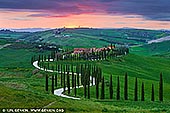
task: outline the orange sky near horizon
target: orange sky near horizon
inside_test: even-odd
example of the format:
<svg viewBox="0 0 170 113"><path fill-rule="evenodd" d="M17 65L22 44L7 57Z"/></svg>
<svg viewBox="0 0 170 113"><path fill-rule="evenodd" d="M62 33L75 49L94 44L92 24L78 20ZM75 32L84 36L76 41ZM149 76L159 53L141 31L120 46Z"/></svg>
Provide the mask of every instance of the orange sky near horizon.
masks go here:
<svg viewBox="0 0 170 113"><path fill-rule="evenodd" d="M1 11L0 14L0 28L60 28L65 26L66 27L72 28L80 26L83 27L102 28L117 28L130 27L135 28L154 29L170 29L170 25L169 22L164 21L146 20L139 15L131 15L129 16L133 16L136 18L128 18L126 17L130 15L117 15L97 14L86 14L74 15L70 15L63 17L30 17L27 15L36 14L38 13L36 12L28 12L30 11L22 12L15 12L5 11Z"/></svg>

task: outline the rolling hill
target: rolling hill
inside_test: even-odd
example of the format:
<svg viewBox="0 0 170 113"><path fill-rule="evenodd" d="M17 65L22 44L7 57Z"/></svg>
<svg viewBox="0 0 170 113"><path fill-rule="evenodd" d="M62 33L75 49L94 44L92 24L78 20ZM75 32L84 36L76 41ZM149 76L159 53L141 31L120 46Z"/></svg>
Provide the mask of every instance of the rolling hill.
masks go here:
<svg viewBox="0 0 170 113"><path fill-rule="evenodd" d="M4 93L0 93L0 108L43 108L65 108L67 112L75 112L79 113L84 112L91 112L95 113L104 112L170 112L170 91L169 89L170 85L169 77L170 72L169 68L170 60L169 58L170 54L170 47L169 45L170 41L148 44L147 41L156 39L170 35L169 32L161 31L148 30L128 29L64 29L54 29L56 30L51 30L32 33L20 34L15 35L15 33L8 32L0 32L1 37L0 41L0 45L11 44L17 44L23 46L19 48L14 48L9 46L1 49L0 52L0 90ZM121 98L120 102L114 99L110 101L109 98L108 88L106 88L106 97L108 100L104 101L95 99L95 87L91 87L91 99L86 99L82 96L83 94L83 89L78 89L77 95L81 96L81 100L72 100L60 97L53 95L49 92L45 92L45 75L43 71L38 71L34 68L30 62L31 57L34 55L45 54L49 54L49 51L39 51L38 49L26 44L26 42L32 42L28 44L31 44L35 42L42 43L48 43L61 45L64 47L95 47L93 46L101 47L110 43L118 44L137 45L141 44L143 46L133 47L130 48L130 54L120 57L116 57L112 59L101 61L91 62L101 67L103 71L103 76L105 76L105 81L108 82L111 74L113 75L114 98L116 94L116 80L117 76L120 76ZM134 78L138 76L139 83L139 87L141 86L141 82L144 81L145 83L146 99L144 102L138 101L133 101ZM163 73L164 85L164 101L159 103L158 99L158 89L159 75L161 71ZM129 81L129 100L125 101L123 99L124 75L126 71L128 73ZM155 88L155 102L150 102L151 86L154 82ZM14 42L20 39L24 42ZM23 47L24 44L27 47ZM70 93L73 95L73 91ZM69 61L64 62L68 63ZM51 82L48 84L51 85ZM140 88L139 91L140 94Z"/></svg>
<svg viewBox="0 0 170 113"><path fill-rule="evenodd" d="M161 37L170 35L170 32L166 31L151 30L135 29L102 29L82 28L76 28L74 29L64 28L62 29L56 29L45 31L33 33L30 34L22 37L21 39L26 40L24 41L32 42L47 43L59 45L64 46L83 47L101 47L109 44L110 43L123 45L127 45L131 46L134 45L145 44L149 41L155 39L161 38Z"/></svg>

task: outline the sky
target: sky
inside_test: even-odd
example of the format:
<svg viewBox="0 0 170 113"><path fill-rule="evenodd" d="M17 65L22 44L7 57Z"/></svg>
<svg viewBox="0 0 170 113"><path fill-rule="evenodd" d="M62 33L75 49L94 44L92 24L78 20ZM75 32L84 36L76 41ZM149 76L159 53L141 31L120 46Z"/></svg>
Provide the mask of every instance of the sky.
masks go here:
<svg viewBox="0 0 170 113"><path fill-rule="evenodd" d="M71 28L78 27L107 28L117 28L130 27L134 28L157 29L170 29L170 0L0 0L0 28L57 28L66 27Z"/></svg>

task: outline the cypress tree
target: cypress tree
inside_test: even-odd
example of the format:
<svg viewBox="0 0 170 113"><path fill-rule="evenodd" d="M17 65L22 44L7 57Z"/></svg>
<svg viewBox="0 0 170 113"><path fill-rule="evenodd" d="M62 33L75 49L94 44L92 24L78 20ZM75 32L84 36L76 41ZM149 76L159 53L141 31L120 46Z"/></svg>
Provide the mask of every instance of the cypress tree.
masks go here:
<svg viewBox="0 0 170 113"><path fill-rule="evenodd" d="M81 81L82 86L83 84L83 65L81 65L80 68Z"/></svg>
<svg viewBox="0 0 170 113"><path fill-rule="evenodd" d="M77 82L79 88L79 66L80 65L76 66L77 76Z"/></svg>
<svg viewBox="0 0 170 113"><path fill-rule="evenodd" d="M31 66L34 61L34 58L32 56L31 59Z"/></svg>
<svg viewBox="0 0 170 113"><path fill-rule="evenodd" d="M41 57L42 63L44 59L42 54Z"/></svg>
<svg viewBox="0 0 170 113"><path fill-rule="evenodd" d="M91 74L92 80L92 87L93 85L93 79L94 75L93 77L94 73L94 66L92 66L92 76Z"/></svg>
<svg viewBox="0 0 170 113"><path fill-rule="evenodd" d="M58 76L56 72L55 79L55 87L57 87L57 76Z"/></svg>
<svg viewBox="0 0 170 113"><path fill-rule="evenodd" d="M99 96L99 80L97 76L96 77L96 83L95 81L96 87L96 97L98 100Z"/></svg>
<svg viewBox="0 0 170 113"><path fill-rule="evenodd" d="M71 65L72 77L72 88L74 88L74 76L73 65Z"/></svg>
<svg viewBox="0 0 170 113"><path fill-rule="evenodd" d="M117 78L117 100L120 100L120 87L119 76Z"/></svg>
<svg viewBox="0 0 170 113"><path fill-rule="evenodd" d="M74 92L76 97L76 76L75 74L75 79L74 84L75 88Z"/></svg>
<svg viewBox="0 0 170 113"><path fill-rule="evenodd" d="M141 101L144 101L144 94L145 96L144 92L145 94L144 89L144 83L142 81L141 93Z"/></svg>
<svg viewBox="0 0 170 113"><path fill-rule="evenodd" d="M111 74L110 79L109 91L110 93L110 99L113 99L113 87L112 80L112 76Z"/></svg>
<svg viewBox="0 0 170 113"><path fill-rule="evenodd" d="M40 54L38 57L38 62L40 62L41 58Z"/></svg>
<svg viewBox="0 0 170 113"><path fill-rule="evenodd" d="M51 91L53 95L54 93L54 76L52 74L52 86Z"/></svg>
<svg viewBox="0 0 170 113"><path fill-rule="evenodd" d="M86 75L88 73L85 73L83 78L84 78L83 82L84 88L84 96L86 99L86 79L85 81Z"/></svg>
<svg viewBox="0 0 170 113"><path fill-rule="evenodd" d="M70 94L70 79L69 72L67 72L67 84L68 90L68 94Z"/></svg>
<svg viewBox="0 0 170 113"><path fill-rule="evenodd" d="M128 100L128 80L127 73L125 73L125 77L124 86L124 99L127 100Z"/></svg>
<svg viewBox="0 0 170 113"><path fill-rule="evenodd" d="M59 65L58 63L57 68L58 74L60 70L61 72L60 68L60 63ZM62 66L62 63L61 65ZM61 68L62 68L62 67L61 67Z"/></svg>
<svg viewBox="0 0 170 113"><path fill-rule="evenodd" d="M65 80L66 70L64 65L64 77L63 75L64 83L63 81L64 93L65 91L66 85L65 84Z"/></svg>
<svg viewBox="0 0 170 113"><path fill-rule="evenodd" d="M162 101L163 101L163 80L162 73L160 73L160 77L159 86L159 100Z"/></svg>
<svg viewBox="0 0 170 113"><path fill-rule="evenodd" d="M137 101L138 99L138 87L137 80L137 76L135 82L134 97L134 101Z"/></svg>
<svg viewBox="0 0 170 113"><path fill-rule="evenodd" d="M46 59L46 55L44 55L44 61L48 60Z"/></svg>
<svg viewBox="0 0 170 113"><path fill-rule="evenodd" d="M104 75L102 79L101 90L101 99L104 99L105 98L105 94L104 83Z"/></svg>
<svg viewBox="0 0 170 113"><path fill-rule="evenodd" d="M152 90L151 97L151 101L154 101L154 84L152 84Z"/></svg>
<svg viewBox="0 0 170 113"><path fill-rule="evenodd" d="M56 67L55 65L56 69L55 67L56 72L58 72L58 65L56 61Z"/></svg>
<svg viewBox="0 0 170 113"><path fill-rule="evenodd" d="M48 55L48 63L50 60L50 55Z"/></svg>
<svg viewBox="0 0 170 113"><path fill-rule="evenodd" d="M47 69L51 68L50 67L49 64L49 60L47 66L48 66Z"/></svg>
<svg viewBox="0 0 170 113"><path fill-rule="evenodd" d="M63 67L61 63L61 71L60 69L61 75L61 87L63 85L63 81L62 83L63 79ZM60 65L59 64L59 66L60 66ZM59 70L58 69L58 71L59 71Z"/></svg>
<svg viewBox="0 0 170 113"><path fill-rule="evenodd" d="M90 70L88 70L88 74L87 79L88 77L88 83L87 81L88 85L88 99L90 99Z"/></svg>
<svg viewBox="0 0 170 113"><path fill-rule="evenodd" d="M46 87L46 91L48 91L48 75L46 73L46 86L45 84Z"/></svg>

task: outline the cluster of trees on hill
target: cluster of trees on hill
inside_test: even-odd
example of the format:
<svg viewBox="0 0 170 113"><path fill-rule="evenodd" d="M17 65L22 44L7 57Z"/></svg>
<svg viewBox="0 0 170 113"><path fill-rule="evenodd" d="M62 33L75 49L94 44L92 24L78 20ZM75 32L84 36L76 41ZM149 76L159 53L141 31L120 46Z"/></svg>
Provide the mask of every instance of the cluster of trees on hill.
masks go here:
<svg viewBox="0 0 170 113"><path fill-rule="evenodd" d="M129 48L125 46L116 47L115 49L115 47L113 48L111 44L111 49L107 48L102 49L104 50L98 51L93 51L93 50L90 52L83 52L75 54L74 55L73 51L52 51L50 55L40 55L39 54L38 59L36 59L35 55L33 58L32 56L32 61L36 60L34 59L41 61L48 59L48 60L52 59L53 61L68 60L72 61L77 60L77 61L80 60L104 60L108 59L113 58L120 55L125 55L129 53Z"/></svg>
<svg viewBox="0 0 170 113"><path fill-rule="evenodd" d="M89 99L91 98L90 89L91 91L90 86L96 85L95 86L96 99L105 99L106 89L106 82L104 76L102 75L102 71L100 67L88 63L82 64L75 64L73 63L69 64L65 64L61 62L60 63L57 61L63 60L68 60L72 61L77 60L81 60L79 54L74 54L78 56L71 56L71 54L65 54L65 56L67 57L63 58L64 55L60 54L58 54L55 52L51 52L51 54L46 56L47 55L39 55L37 59L36 56L32 56L31 63L32 63L36 60L38 60L38 65L45 70L53 70L54 73L52 75L46 74L46 79L45 88L47 92L49 89L49 77L51 77L51 91L54 95L54 89L58 87L58 81L60 81L60 87L63 87L65 93L67 89L68 96L69 95L71 91L71 86L74 91L75 97L77 94L77 87L79 88L80 85L83 85L84 93L84 97ZM116 100L120 100L121 98L121 94L123 93L124 97L124 100L129 100L128 89L128 76L126 72L124 80L124 92L122 92L121 92L120 88L121 88L119 75L117 78L117 83L116 90L113 89L113 84L112 75L110 76L109 89L109 98L113 100L114 94L113 96L115 90L116 94L116 97L115 95ZM140 97L141 99L139 100L144 101L145 99L145 93L144 82L142 82L141 87L141 95L139 96L138 92L139 92L138 78L135 78L134 89L134 101L138 101ZM163 84L162 73L160 74L159 91L159 100L163 102ZM155 101L155 89L154 84L152 84L151 89L151 101ZM105 59L110 58L109 54L107 57L107 54L111 51L112 53L112 50L107 50L102 52L103 57L101 58ZM116 48L118 52L119 50L120 55L125 52L128 52L128 48ZM52 61L57 60L56 65L48 63L52 60ZM92 53L94 52L91 53L100 56L98 53Z"/></svg>

